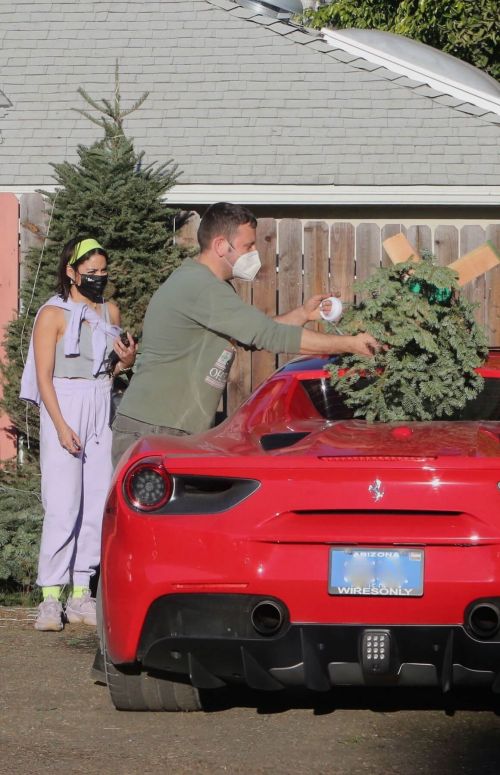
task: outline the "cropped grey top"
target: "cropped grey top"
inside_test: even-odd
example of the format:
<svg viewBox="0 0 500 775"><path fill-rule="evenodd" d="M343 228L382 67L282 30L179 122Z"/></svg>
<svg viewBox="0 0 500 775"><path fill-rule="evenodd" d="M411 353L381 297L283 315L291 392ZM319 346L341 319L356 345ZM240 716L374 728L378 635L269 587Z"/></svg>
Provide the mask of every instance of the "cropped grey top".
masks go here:
<svg viewBox="0 0 500 775"><path fill-rule="evenodd" d="M104 359L97 377L93 377L92 328L88 322L82 320L80 328L79 345L80 355L64 356L64 336L59 340L56 345L54 371L52 376L60 378L68 378L101 379L106 377L106 360L113 348L113 337L106 336L106 351ZM101 307L101 316L106 324L110 324L108 303L104 303ZM63 310L66 325L69 325L71 315L69 311Z"/></svg>

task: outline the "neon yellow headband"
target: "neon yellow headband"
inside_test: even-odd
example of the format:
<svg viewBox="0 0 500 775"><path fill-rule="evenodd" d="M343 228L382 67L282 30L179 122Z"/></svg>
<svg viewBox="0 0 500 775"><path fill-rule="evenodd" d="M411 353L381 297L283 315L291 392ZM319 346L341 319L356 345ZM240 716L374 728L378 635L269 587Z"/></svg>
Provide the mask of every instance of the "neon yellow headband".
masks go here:
<svg viewBox="0 0 500 775"><path fill-rule="evenodd" d="M85 239L78 243L75 247L73 254L69 260L67 265L71 265L75 263L84 255L91 250L99 249L103 250L102 246L94 239Z"/></svg>

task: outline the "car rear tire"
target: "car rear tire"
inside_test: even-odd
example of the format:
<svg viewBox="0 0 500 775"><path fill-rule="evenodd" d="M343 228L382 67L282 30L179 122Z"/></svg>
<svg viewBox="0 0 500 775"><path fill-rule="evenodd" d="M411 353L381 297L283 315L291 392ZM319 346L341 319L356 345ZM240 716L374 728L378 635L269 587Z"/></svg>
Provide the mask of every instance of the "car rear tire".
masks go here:
<svg viewBox="0 0 500 775"><path fill-rule="evenodd" d="M172 681L168 679L152 675L138 668L116 666L111 661L105 647L104 658L107 683L112 701L116 709L132 711L152 711L185 712L198 711L202 709L202 704L199 691L191 685Z"/></svg>

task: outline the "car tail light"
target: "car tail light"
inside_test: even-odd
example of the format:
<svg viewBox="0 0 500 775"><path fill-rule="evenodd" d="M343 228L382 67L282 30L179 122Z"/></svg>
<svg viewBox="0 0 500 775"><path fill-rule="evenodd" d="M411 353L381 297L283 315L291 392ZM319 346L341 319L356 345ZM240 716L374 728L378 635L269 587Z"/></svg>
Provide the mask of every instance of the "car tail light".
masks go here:
<svg viewBox="0 0 500 775"><path fill-rule="evenodd" d="M158 459L146 459L140 461L126 473L123 484L125 495L132 506L139 511L151 512L162 508L170 499L173 489L172 479Z"/></svg>

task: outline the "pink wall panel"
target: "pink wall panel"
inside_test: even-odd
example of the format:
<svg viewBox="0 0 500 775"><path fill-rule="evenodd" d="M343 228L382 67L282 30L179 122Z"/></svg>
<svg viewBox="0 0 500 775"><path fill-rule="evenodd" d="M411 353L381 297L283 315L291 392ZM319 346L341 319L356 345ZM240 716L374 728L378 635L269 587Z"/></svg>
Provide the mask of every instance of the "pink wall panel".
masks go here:
<svg viewBox="0 0 500 775"><path fill-rule="evenodd" d="M5 326L16 314L18 307L19 240L19 205L16 195L8 193L0 193L0 359L5 358L5 351L3 345ZM11 458L17 453L13 440L9 438L6 429L10 425L8 417L0 414L0 461ZM2 389L0 383L0 398Z"/></svg>

